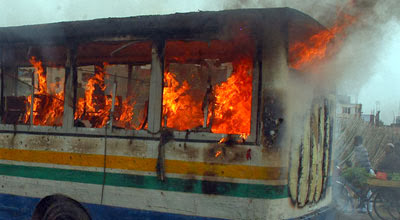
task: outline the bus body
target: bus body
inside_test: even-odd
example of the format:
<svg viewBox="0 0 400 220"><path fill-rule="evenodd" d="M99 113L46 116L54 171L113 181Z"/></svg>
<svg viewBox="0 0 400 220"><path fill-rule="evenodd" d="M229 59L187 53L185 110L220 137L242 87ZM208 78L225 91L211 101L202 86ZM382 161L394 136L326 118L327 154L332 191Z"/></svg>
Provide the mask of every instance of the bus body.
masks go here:
<svg viewBox="0 0 400 220"><path fill-rule="evenodd" d="M0 219L48 219L60 212L83 212L95 219L166 218L284 219L295 218L315 213L329 206L331 199L329 179L331 158L333 108L330 96L309 79L307 74L290 67L290 46L325 29L308 16L289 8L271 9L249 9L215 12L204 12L124 18L115 18L15 27L0 28L1 84L0 163ZM63 208L53 208L67 201Z"/></svg>

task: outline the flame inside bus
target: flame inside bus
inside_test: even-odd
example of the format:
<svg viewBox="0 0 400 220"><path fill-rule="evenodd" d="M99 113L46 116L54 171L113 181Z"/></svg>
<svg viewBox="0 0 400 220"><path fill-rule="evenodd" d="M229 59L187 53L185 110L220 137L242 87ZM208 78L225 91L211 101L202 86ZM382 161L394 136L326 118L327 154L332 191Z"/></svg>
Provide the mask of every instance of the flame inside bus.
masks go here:
<svg viewBox="0 0 400 220"><path fill-rule="evenodd" d="M91 127L100 128L105 126L110 119L110 114L111 114L113 95L115 99L113 119L117 122L117 126L127 129L140 129L142 126L135 125L132 120L134 116L134 110L136 102L133 95L129 96L122 100L121 96L116 96L116 94L105 95L107 87L106 80L110 77L106 70L110 65L107 63L103 63L103 67L95 66L95 73L89 78L85 87L85 92L84 97L78 98L74 116L75 120L80 119L87 120L91 123ZM142 125L143 121L139 124Z"/></svg>
<svg viewBox="0 0 400 220"><path fill-rule="evenodd" d="M64 91L55 92L57 84L55 83L47 84L47 80L45 71L42 65L42 61L38 61L35 57L31 57L30 62L34 68L34 73L38 80L38 85L35 89L33 101L32 100L32 95L27 97L27 107L25 115L25 123L29 123L31 115L31 110L33 113L33 125L56 126L62 126L62 118L64 111ZM48 87L51 92L52 90L54 94L50 94L48 91Z"/></svg>

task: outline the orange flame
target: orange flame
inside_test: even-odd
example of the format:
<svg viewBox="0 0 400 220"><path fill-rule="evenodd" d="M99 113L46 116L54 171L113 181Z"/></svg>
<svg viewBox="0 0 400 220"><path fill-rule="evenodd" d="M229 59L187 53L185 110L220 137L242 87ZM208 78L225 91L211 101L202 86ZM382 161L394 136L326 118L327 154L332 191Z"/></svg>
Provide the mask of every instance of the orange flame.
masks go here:
<svg viewBox="0 0 400 220"><path fill-rule="evenodd" d="M36 57L31 57L30 62L34 67L35 70L34 74L37 74L38 78L38 90L35 92L33 102L32 101L32 96L27 97L27 103L29 103L26 110L25 119L25 123L28 123L31 115L31 106L33 109L33 125L54 126L62 126L62 118L64 110L64 92L62 91L53 95L47 93L47 80L46 75L42 66L42 62L36 60ZM55 91L55 84L50 84L49 87Z"/></svg>
<svg viewBox="0 0 400 220"><path fill-rule="evenodd" d="M221 144L227 142L229 139L227 137L223 137L223 139L222 137L218 143L219 144Z"/></svg>
<svg viewBox="0 0 400 220"><path fill-rule="evenodd" d="M44 72L44 70L42 66L42 61L36 61L36 57L31 57L30 62L34 67L35 68L35 72L38 76L38 94L45 94L47 91L47 81L46 76Z"/></svg>
<svg viewBox="0 0 400 220"><path fill-rule="evenodd" d="M77 119L82 117L90 121L93 127L98 128L104 127L110 116L109 114L111 109L112 101L112 96L108 96L104 95L106 88L105 81L106 73L105 69L108 65L108 63L103 63L103 67L96 66L96 71L94 75L89 79L86 85L84 98L78 98L74 118Z"/></svg>
<svg viewBox="0 0 400 220"><path fill-rule="evenodd" d="M340 46L343 42L345 35L345 31L356 21L355 17L348 15L343 15L340 20L336 21L335 25L331 29L323 30L311 36L310 38L303 42L296 42L291 46L289 50L290 58L290 66L295 69L301 69L322 60L337 51ZM331 45L333 50L331 50Z"/></svg>
<svg viewBox="0 0 400 220"><path fill-rule="evenodd" d="M116 99L115 107L119 107L120 105L120 111L116 112L114 112L114 120L117 121L120 126L124 128L135 129L140 129L140 127L136 126L133 122L134 112L134 108L136 104L136 101L130 96L126 97L121 104L120 101L116 101L119 99Z"/></svg>
<svg viewBox="0 0 400 220"><path fill-rule="evenodd" d="M75 112L74 117L75 120L79 118L81 118L84 113L85 105L85 99L83 98L79 98L77 102L76 108Z"/></svg>
<svg viewBox="0 0 400 220"><path fill-rule="evenodd" d="M165 72L164 75L163 102L163 118L167 118L167 127L173 128L179 130L185 130L197 127L202 126L203 120L203 113L201 103L196 101L189 95L187 93L190 87L187 81L183 81L182 86L176 79L176 75L170 72ZM165 123L163 119L163 127Z"/></svg>
<svg viewBox="0 0 400 220"><path fill-rule="evenodd" d="M252 89L252 74L253 64L251 59L242 59L233 63L234 69L233 73L226 81L215 87L213 91L214 101L209 105L208 120L208 126L212 117L211 131L214 133L237 134L250 134L250 128L251 109ZM176 75L170 72L164 72L164 78L163 101L163 117L167 119L167 127L173 128L179 130L184 130L202 126L204 118L202 106L202 103L196 100L187 93L190 87L186 80L181 85L176 79Z"/></svg>
<svg viewBox="0 0 400 220"><path fill-rule="evenodd" d="M105 69L110 64L106 63L103 63L103 67L96 66L96 72L87 82L85 90L85 97L78 99L74 116L75 120L80 118L88 120L91 122L92 126L97 128L104 127L107 122L110 118L110 111L112 107L112 96L116 94L104 95L106 88L105 79L108 75ZM115 105L113 117L118 126L129 129L140 129L140 127L135 125L132 120L134 115L134 107L136 103L132 96L129 96L121 102L116 96L114 105Z"/></svg>
<svg viewBox="0 0 400 220"><path fill-rule="evenodd" d="M222 151L217 151L215 155L215 158L219 157L222 153Z"/></svg>
<svg viewBox="0 0 400 220"><path fill-rule="evenodd" d="M214 133L237 134L250 134L251 103L252 97L252 75L253 63L251 59L242 59L238 62L234 62L234 71L227 81L216 86L214 90L215 101L214 106L214 118L213 118L211 131Z"/></svg>
<svg viewBox="0 0 400 220"><path fill-rule="evenodd" d="M86 110L91 117L91 121L94 127L103 127L109 119L109 115L111 108L112 101L112 97L110 97L103 95L105 91L106 87L105 82L105 77L106 73L105 68L109 65L106 63L104 63L104 67L96 66L96 72L88 81L85 92ZM100 89L102 95L95 95L96 87Z"/></svg>
<svg viewBox="0 0 400 220"><path fill-rule="evenodd" d="M248 138L249 134L241 134L240 137L241 138L245 140Z"/></svg>

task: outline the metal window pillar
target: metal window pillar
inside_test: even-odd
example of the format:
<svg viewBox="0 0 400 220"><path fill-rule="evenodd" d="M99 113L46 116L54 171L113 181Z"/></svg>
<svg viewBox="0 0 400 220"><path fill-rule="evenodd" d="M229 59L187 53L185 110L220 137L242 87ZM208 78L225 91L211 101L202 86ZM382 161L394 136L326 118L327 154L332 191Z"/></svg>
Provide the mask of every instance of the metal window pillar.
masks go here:
<svg viewBox="0 0 400 220"><path fill-rule="evenodd" d="M74 80L76 77L76 65L75 67L76 61L76 48L75 46L71 46L71 47L67 49L67 58L65 68L64 92L64 105L63 124L63 128L67 130L73 128L74 124L74 108L76 104L75 103Z"/></svg>
<svg viewBox="0 0 400 220"><path fill-rule="evenodd" d="M148 116L149 114L148 121L148 129L151 133L155 133L159 132L161 127L162 109L162 103L163 81L163 74L164 60L163 56L164 46L164 41L158 41L153 43L152 48L151 76L150 82L149 101Z"/></svg>

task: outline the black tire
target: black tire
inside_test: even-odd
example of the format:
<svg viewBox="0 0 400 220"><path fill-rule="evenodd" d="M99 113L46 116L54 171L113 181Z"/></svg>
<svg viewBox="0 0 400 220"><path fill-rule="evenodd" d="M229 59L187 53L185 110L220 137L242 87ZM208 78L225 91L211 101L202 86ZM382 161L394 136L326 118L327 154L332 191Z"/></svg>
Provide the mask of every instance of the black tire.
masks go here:
<svg viewBox="0 0 400 220"><path fill-rule="evenodd" d="M385 194L388 192L378 192L374 198L373 207L375 213L379 218L383 220L390 219L399 219L400 217L398 211L398 202L391 199L388 199L388 195Z"/></svg>
<svg viewBox="0 0 400 220"><path fill-rule="evenodd" d="M49 220L91 220L90 216L81 204L73 200L63 196L56 195L49 199L44 202L45 206L36 208L35 213L32 219Z"/></svg>

